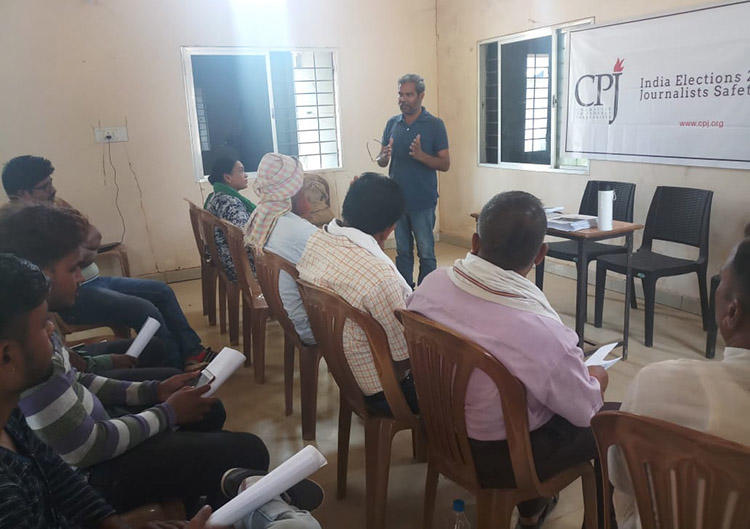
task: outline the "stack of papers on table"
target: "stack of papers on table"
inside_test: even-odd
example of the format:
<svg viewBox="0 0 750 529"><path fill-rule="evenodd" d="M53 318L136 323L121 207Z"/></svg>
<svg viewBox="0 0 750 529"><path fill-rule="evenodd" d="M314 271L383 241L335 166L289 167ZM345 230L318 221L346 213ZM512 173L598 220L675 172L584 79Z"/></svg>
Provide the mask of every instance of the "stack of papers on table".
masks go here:
<svg viewBox="0 0 750 529"><path fill-rule="evenodd" d="M564 210L564 206L555 206L553 207L544 207L544 209L545 213L548 218L552 217L557 216Z"/></svg>
<svg viewBox="0 0 750 529"><path fill-rule="evenodd" d="M577 214L562 214L548 217L548 228L564 231L576 231L591 228L597 226L597 217L593 216Z"/></svg>

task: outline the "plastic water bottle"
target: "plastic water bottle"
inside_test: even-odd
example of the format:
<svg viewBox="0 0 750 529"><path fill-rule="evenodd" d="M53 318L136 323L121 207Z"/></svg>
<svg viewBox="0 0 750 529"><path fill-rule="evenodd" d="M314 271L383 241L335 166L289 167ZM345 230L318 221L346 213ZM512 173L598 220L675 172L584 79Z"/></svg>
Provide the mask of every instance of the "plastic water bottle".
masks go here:
<svg viewBox="0 0 750 529"><path fill-rule="evenodd" d="M463 500L459 499L455 499L453 502L453 511L451 521L448 525L449 529L470 529L470 525L464 511L465 506Z"/></svg>

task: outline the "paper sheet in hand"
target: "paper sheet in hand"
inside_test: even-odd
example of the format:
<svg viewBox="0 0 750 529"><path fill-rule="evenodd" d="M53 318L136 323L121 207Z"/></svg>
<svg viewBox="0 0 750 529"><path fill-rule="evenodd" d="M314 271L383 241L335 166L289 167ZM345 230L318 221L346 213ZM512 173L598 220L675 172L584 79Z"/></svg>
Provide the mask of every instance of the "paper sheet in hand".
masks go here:
<svg viewBox="0 0 750 529"><path fill-rule="evenodd" d="M605 357L614 349L620 345L619 341L614 343L608 344L601 347L584 361L586 366L601 366L605 369L608 369L622 358L621 356L610 360L604 360Z"/></svg>
<svg viewBox="0 0 750 529"><path fill-rule="evenodd" d="M157 331L159 329L160 325L159 321L151 317L148 317L138 334L128 349L125 354L134 358L138 358Z"/></svg>
<svg viewBox="0 0 750 529"><path fill-rule="evenodd" d="M277 467L212 514L208 521L208 527L223 526L230 526L243 518L273 498L316 471L327 463L325 457L313 445L308 445L300 451Z"/></svg>
<svg viewBox="0 0 750 529"><path fill-rule="evenodd" d="M212 362L201 372L201 376L196 384L197 387L207 384L211 384L210 390L203 394L203 397L209 397L245 362L245 356L238 351L225 346Z"/></svg>

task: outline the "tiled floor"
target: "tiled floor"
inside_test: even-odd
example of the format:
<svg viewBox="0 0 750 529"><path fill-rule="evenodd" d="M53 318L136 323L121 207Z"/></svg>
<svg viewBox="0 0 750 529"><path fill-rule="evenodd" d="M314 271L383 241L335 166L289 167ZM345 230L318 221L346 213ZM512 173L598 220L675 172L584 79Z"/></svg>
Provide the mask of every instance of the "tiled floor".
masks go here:
<svg viewBox="0 0 750 529"><path fill-rule="evenodd" d="M277 323L268 324L267 337L266 384L254 384L251 368L243 368L218 391L228 410L227 429L255 432L264 439L271 453L272 465L277 464L304 446L300 433L299 388L295 386L295 413L287 418L283 413L282 332ZM356 418L352 421L347 497L341 501L335 500L338 391L323 362L320 370L316 446L328 457L329 464L316 474L315 479L326 489L327 497L315 514L324 528L359 528L365 525L365 490L363 426ZM705 336L698 316L657 305L654 348L643 347L643 311L638 309L631 313L631 341L629 359L611 368L607 400L621 400L628 384L640 367L655 361L678 358L702 358ZM394 440L387 507L387 528L392 529L421 528L424 482L426 465L412 462L410 433L401 431ZM199 281L172 284L189 319L206 344L218 350L227 343L227 336L218 334L218 327L209 327L206 318L202 316ZM582 501L580 485L575 483L563 491L559 504L545 524L547 529L577 529L581 527ZM574 324L575 282L549 273L545 279L545 292L568 326ZM623 296L608 291L602 330L586 325L587 338L605 343L617 340L621 332ZM436 529L448 526L441 524L449 513L452 498L465 498L470 521L475 515L475 501L470 494L447 480L441 479L437 498ZM446 266L465 254L466 249L439 243L437 250L439 265ZM593 319L593 296L589 296L589 317Z"/></svg>

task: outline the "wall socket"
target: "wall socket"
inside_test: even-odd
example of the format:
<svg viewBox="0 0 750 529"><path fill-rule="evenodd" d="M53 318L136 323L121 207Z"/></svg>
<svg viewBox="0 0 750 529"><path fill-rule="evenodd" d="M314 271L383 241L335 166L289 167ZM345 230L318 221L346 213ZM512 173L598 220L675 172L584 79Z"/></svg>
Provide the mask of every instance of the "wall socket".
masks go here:
<svg viewBox="0 0 750 529"><path fill-rule="evenodd" d="M94 129L96 143L103 143L126 142L128 141L128 134L126 126L119 126L115 127L103 127Z"/></svg>

